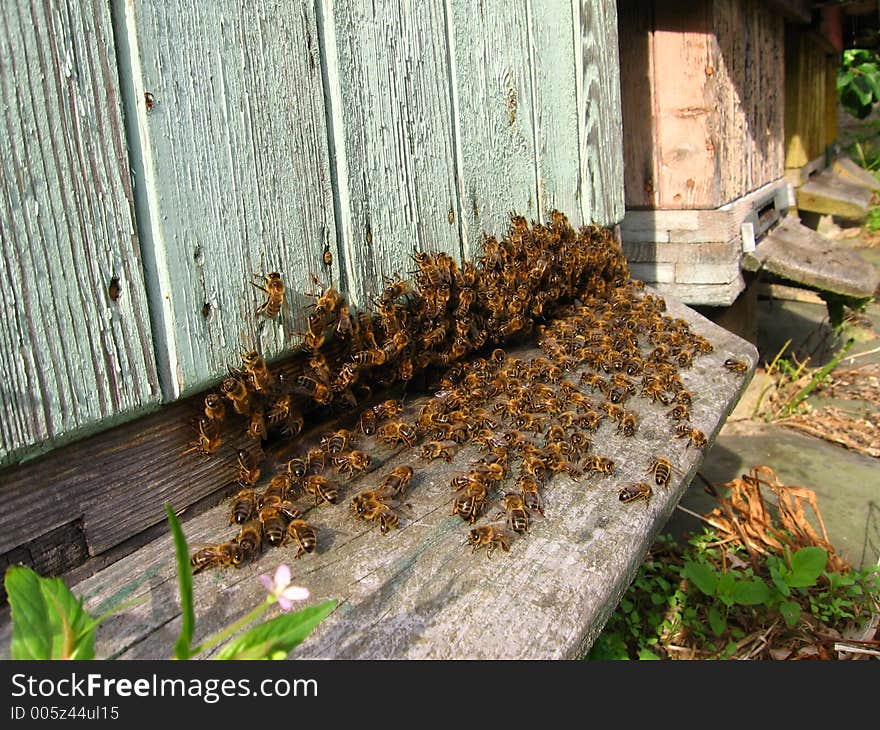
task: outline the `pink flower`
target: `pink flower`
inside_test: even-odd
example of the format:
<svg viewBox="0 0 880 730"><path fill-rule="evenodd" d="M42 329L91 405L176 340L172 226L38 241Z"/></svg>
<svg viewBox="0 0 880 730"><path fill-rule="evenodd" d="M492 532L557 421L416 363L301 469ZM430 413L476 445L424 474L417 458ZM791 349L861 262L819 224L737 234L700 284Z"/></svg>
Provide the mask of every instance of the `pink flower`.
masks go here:
<svg viewBox="0 0 880 730"><path fill-rule="evenodd" d="M291 570L286 564L280 564L276 570L274 578L264 575L259 576L261 583L277 601L284 611L291 610L294 601L302 601L308 599L310 595L309 590L303 587L290 585L291 579Z"/></svg>

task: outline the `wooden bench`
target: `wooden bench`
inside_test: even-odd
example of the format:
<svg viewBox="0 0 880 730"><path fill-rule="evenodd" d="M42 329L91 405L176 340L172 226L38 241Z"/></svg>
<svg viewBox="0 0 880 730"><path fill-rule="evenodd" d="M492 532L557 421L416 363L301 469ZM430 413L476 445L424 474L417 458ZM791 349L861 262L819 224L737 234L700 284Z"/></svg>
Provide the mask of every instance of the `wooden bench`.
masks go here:
<svg viewBox="0 0 880 730"><path fill-rule="evenodd" d="M509 554L497 550L492 559L465 546L469 526L451 512L450 478L481 455L474 444L465 445L449 465L438 459L419 469L406 498L399 528L385 535L353 515L347 503L355 493L376 483L375 471L344 485L338 505L318 508L314 523L318 532L319 551L294 561L291 548L270 549L253 563L235 570L211 570L195 576L196 641L245 614L264 598L264 590L256 578L284 561L293 567L294 582L311 590L311 601L339 599L338 607L293 654L300 658L358 659L453 658L578 658L585 655L634 576L650 544L665 523L702 462L705 453L672 436L668 408L636 396L626 405L641 414L636 437L625 438L606 422L595 435L596 452L613 458L618 467L612 476L574 479L557 474L544 492L545 518L536 517L528 535L514 537ZM87 610L97 615L114 605L144 595L147 600L107 620L98 630L96 648L99 657L134 659L168 658L181 623L172 543L166 529L159 527L156 539L71 585L75 594L85 596ZM693 393L692 424L705 432L710 444L747 385L758 358L755 348L671 298L667 302L669 316L681 318L715 346L712 353L698 357L691 368L680 371L686 387ZM229 539L227 502L192 517L184 509L181 518L190 546ZM652 459L666 454L675 467L669 488L655 488L650 502L621 503L617 490L646 478ZM384 448L373 450L374 465L384 470L418 460L417 451ZM7 608L0 624L0 652L8 657L11 630ZM731 373L722 366L727 358L747 359L751 367L745 374ZM165 489L156 491L153 508L174 495ZM529 359L540 350L510 350L510 355ZM406 404L410 412L417 410L421 401L415 397Z"/></svg>

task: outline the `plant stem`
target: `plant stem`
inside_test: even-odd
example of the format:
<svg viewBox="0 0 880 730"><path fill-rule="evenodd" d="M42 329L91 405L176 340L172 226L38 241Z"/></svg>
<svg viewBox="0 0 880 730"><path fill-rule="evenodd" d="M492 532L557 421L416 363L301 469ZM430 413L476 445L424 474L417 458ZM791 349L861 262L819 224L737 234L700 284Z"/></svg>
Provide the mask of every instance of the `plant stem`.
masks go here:
<svg viewBox="0 0 880 730"><path fill-rule="evenodd" d="M241 629L256 619L272 605L276 602L275 597L270 595L262 604L260 604L247 614L221 631L209 637L191 650L191 655L195 655L207 649L228 638Z"/></svg>
<svg viewBox="0 0 880 730"><path fill-rule="evenodd" d="M830 373L837 365L851 347L855 343L855 339L849 339L838 353L834 356L830 362L817 372L813 376L807 385L802 388L786 405L783 411L783 416L789 416L797 407Z"/></svg>

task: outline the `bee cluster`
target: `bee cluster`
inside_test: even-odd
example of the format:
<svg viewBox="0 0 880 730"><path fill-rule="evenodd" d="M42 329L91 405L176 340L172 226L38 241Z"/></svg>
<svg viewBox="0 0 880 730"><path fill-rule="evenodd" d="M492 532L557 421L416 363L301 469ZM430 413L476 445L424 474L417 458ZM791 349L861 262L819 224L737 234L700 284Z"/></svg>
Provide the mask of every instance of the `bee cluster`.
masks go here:
<svg viewBox="0 0 880 730"><path fill-rule="evenodd" d="M415 253L414 282L388 279L375 301L375 312L353 314L342 292L317 284L304 338L299 377L292 379L287 368L270 368L258 352L245 353L241 369L231 369L219 392L207 395L196 441L187 450L208 456L221 446L224 428L239 428L258 443L295 437L302 431L308 409L318 407L352 409L395 384L423 374L436 392L408 421L401 402L388 399L363 409L351 427L325 433L316 447L305 450L278 467L261 494L255 490L263 469L258 458L242 450L238 460L239 493L234 497L229 523L238 525L238 534L227 542L209 546L191 556L194 570L239 564L256 556L264 546L297 545L296 558L317 548L316 531L303 517L308 509L338 502L340 477L351 478L374 467L374 448L419 449L422 460L452 460L464 444L475 443L484 455L453 479L452 511L472 526L497 504L499 521L472 527L467 541L475 548L510 550L511 538L527 533L534 515L544 513L542 494L555 474L602 478L615 472L614 460L595 452L595 436L602 422L610 421L624 438L636 435L640 414L631 404L637 398L666 409L674 435L701 449L707 444L705 434L690 425L690 396L678 372L713 347L682 320L665 315L665 302L630 279L626 261L610 231L593 225L574 230L562 213L553 210L546 225L513 215L508 233L500 240L485 234L482 255L459 265L447 253ZM354 517L377 523L383 535L400 523L396 508L413 479L413 466L402 466L385 475L376 487L361 492L350 501ZM275 317L285 292L279 274L270 274L261 288L267 297L256 314ZM536 336L544 355L526 360L508 356L499 346L516 337ZM651 486L646 481L620 490L620 501L650 500ZM673 465L660 456L649 469L657 485L668 484Z"/></svg>

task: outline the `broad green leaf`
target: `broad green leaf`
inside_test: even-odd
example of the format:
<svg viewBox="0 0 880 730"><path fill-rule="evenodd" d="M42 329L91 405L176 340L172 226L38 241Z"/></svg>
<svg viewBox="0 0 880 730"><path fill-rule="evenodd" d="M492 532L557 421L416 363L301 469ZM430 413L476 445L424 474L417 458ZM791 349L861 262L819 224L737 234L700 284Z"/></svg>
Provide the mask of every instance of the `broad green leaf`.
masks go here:
<svg viewBox="0 0 880 730"><path fill-rule="evenodd" d="M875 101L880 99L880 80L876 66L869 64L861 64L858 68L862 73L862 78L871 90L872 96Z"/></svg>
<svg viewBox="0 0 880 730"><path fill-rule="evenodd" d="M616 632L603 632L596 640L591 648L587 658L592 661L601 660L629 660L626 644L620 633Z"/></svg>
<svg viewBox="0 0 880 730"><path fill-rule="evenodd" d="M861 103L864 105L870 104L873 96L869 82L864 78L866 77L860 75L854 78L850 87L857 95Z"/></svg>
<svg viewBox="0 0 880 730"><path fill-rule="evenodd" d="M722 612L716 603L710 607L708 616L711 629L716 636L721 636L727 627L726 612Z"/></svg>
<svg viewBox="0 0 880 730"><path fill-rule="evenodd" d="M770 596L770 591L766 583L760 580L752 581L739 581L734 585L732 593L733 600L740 605L756 605L766 603Z"/></svg>
<svg viewBox="0 0 880 730"><path fill-rule="evenodd" d="M284 659L336 606L337 600L329 600L314 606L308 607L295 612L281 615L257 626L227 643L219 653L216 659L225 660L261 659L272 658Z"/></svg>
<svg viewBox="0 0 880 730"><path fill-rule="evenodd" d="M716 594L729 608L734 602L732 596L734 585L736 581L735 577L733 573L722 573L717 582Z"/></svg>
<svg viewBox="0 0 880 730"><path fill-rule="evenodd" d="M779 609L780 613L785 621L786 625L790 628L794 628L797 624L801 611L801 607L797 602L791 601L786 601L780 604Z"/></svg>
<svg viewBox="0 0 880 730"><path fill-rule="evenodd" d="M717 574L706 564L687 561L683 568L683 575L695 585L700 591L709 596L714 596L718 581Z"/></svg>
<svg viewBox="0 0 880 730"><path fill-rule="evenodd" d="M854 584L854 580L849 574L842 574L835 571L824 573L829 581L831 590L846 586L850 586Z"/></svg>
<svg viewBox="0 0 880 730"><path fill-rule="evenodd" d="M13 659L72 659L87 660L94 658L94 635L97 622L83 609L82 600L75 598L60 578L43 578L26 566L13 566L8 568L5 577L5 585L11 609L12 627L11 655Z"/></svg>
<svg viewBox="0 0 880 730"><path fill-rule="evenodd" d="M177 566L181 615L182 619L180 632L174 647L174 658L183 660L190 659L195 622L192 593L192 570L187 542L179 522L170 504L166 502L165 507L174 541Z"/></svg>
<svg viewBox="0 0 880 730"><path fill-rule="evenodd" d="M791 575L788 580L790 587L806 587L814 585L819 577L824 571L828 558L827 552L823 548L817 547L806 547L800 549L791 556Z"/></svg>
<svg viewBox="0 0 880 730"><path fill-rule="evenodd" d="M775 587L787 598L790 594L790 588L783 575L774 567L770 567L770 575Z"/></svg>
<svg viewBox="0 0 880 730"><path fill-rule="evenodd" d="M642 648L639 652L638 657L639 660L660 660L660 657L646 648Z"/></svg>

